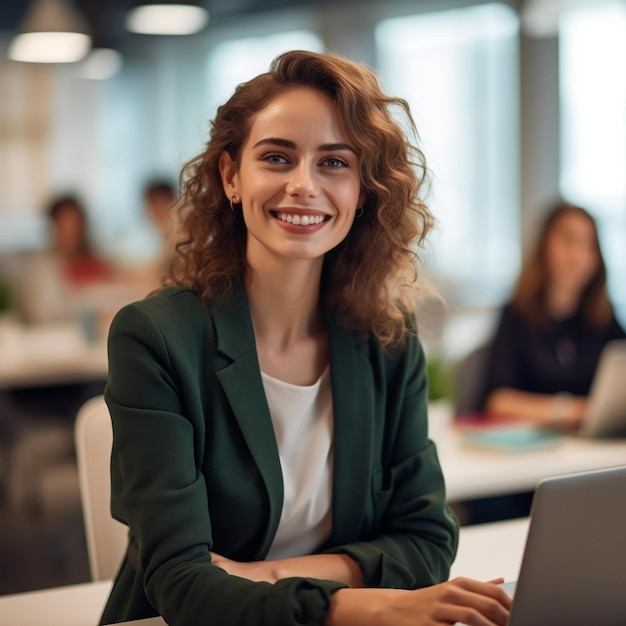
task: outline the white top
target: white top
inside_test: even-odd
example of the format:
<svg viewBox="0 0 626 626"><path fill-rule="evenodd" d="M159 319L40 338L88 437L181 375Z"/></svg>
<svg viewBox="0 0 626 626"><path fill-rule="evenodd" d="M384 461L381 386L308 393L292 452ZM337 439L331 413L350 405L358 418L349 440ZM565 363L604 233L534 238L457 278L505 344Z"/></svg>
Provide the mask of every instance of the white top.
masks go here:
<svg viewBox="0 0 626 626"><path fill-rule="evenodd" d="M275 433L283 476L284 494L284 503L277 533L267 558L276 559L300 556L312 553L329 537L331 530L333 420L332 399L329 371L328 366L318 381L310 386L299 386L276 379L262 372L262 378Z"/></svg>

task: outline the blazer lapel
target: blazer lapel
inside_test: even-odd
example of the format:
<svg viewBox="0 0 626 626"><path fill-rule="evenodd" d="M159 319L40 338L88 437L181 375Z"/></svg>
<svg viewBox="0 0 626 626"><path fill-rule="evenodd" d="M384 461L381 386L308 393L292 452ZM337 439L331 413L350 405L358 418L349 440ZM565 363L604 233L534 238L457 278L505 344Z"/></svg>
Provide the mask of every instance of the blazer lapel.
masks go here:
<svg viewBox="0 0 626 626"><path fill-rule="evenodd" d="M353 334L349 334L329 322L330 361L334 415L333 524L333 543L340 546L359 534L359 524L368 501L371 487L371 475L374 462L372 455L373 424L375 408L375 383L371 366L364 350L364 340Z"/></svg>
<svg viewBox="0 0 626 626"><path fill-rule="evenodd" d="M284 498L282 474L274 431L260 374L251 319L244 291L232 306L216 310L213 314L218 342L217 349L228 359L228 364L216 373L231 406L249 450L265 482L270 506L270 516L263 545L259 547L258 558L262 558L270 548L280 520Z"/></svg>

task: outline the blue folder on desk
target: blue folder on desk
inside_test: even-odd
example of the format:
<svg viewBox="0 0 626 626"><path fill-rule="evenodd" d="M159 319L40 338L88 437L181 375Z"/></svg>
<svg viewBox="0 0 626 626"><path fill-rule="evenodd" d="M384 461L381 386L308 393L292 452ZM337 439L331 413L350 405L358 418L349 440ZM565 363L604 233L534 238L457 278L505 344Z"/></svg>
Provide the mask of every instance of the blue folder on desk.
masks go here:
<svg viewBox="0 0 626 626"><path fill-rule="evenodd" d="M550 448L558 445L562 438L562 434L556 431L538 428L533 426L516 424L518 425L495 425L467 430L462 432L462 441L469 446L506 452L520 452Z"/></svg>

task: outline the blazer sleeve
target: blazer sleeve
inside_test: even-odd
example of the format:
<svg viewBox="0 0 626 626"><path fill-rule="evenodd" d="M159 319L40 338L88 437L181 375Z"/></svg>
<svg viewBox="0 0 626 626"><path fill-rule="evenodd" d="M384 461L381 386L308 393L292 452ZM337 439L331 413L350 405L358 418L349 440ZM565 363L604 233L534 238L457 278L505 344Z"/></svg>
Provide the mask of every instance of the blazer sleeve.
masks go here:
<svg viewBox="0 0 626 626"><path fill-rule="evenodd" d="M197 445L193 421L184 413L180 390L184 379L193 378L196 365L190 360L187 373L179 363L174 364L173 347L142 303L122 309L112 324L109 340L110 375L105 395L112 419L114 435L111 465L113 515L128 525L140 553L136 568L147 599L154 609L172 626L212 625L285 626L321 624L327 612L331 593L344 585L334 582L309 579L287 579L273 585L232 576L211 563L212 534L205 479L196 462ZM201 354L202 350L183 345L181 351ZM134 618L138 616L119 616L119 620Z"/></svg>
<svg viewBox="0 0 626 626"><path fill-rule="evenodd" d="M456 554L458 539L458 522L446 502L445 483L435 446L428 436L427 393L428 386L424 354L417 339L413 337L400 362L385 368L393 371L387 378L384 423L381 439L380 464L372 470L372 522L364 539L333 548L328 551L346 553L356 560L363 572L366 587L415 589L439 583L448 579L450 567Z"/></svg>

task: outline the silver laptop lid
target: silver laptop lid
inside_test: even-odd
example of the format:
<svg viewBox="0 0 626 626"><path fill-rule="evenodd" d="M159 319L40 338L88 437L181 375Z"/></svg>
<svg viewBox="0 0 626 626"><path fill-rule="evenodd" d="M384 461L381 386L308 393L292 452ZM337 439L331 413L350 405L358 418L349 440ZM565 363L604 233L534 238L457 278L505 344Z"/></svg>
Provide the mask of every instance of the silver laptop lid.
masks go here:
<svg viewBox="0 0 626 626"><path fill-rule="evenodd" d="M607 344L602 353L594 377L589 398L589 405L587 414L581 426L580 435L589 437L626 436L626 340L613 340Z"/></svg>
<svg viewBox="0 0 626 626"><path fill-rule="evenodd" d="M622 626L626 624L626 466L545 479L540 482L535 493L531 514L531 521L509 626L552 626L559 624L570 626Z"/></svg>

